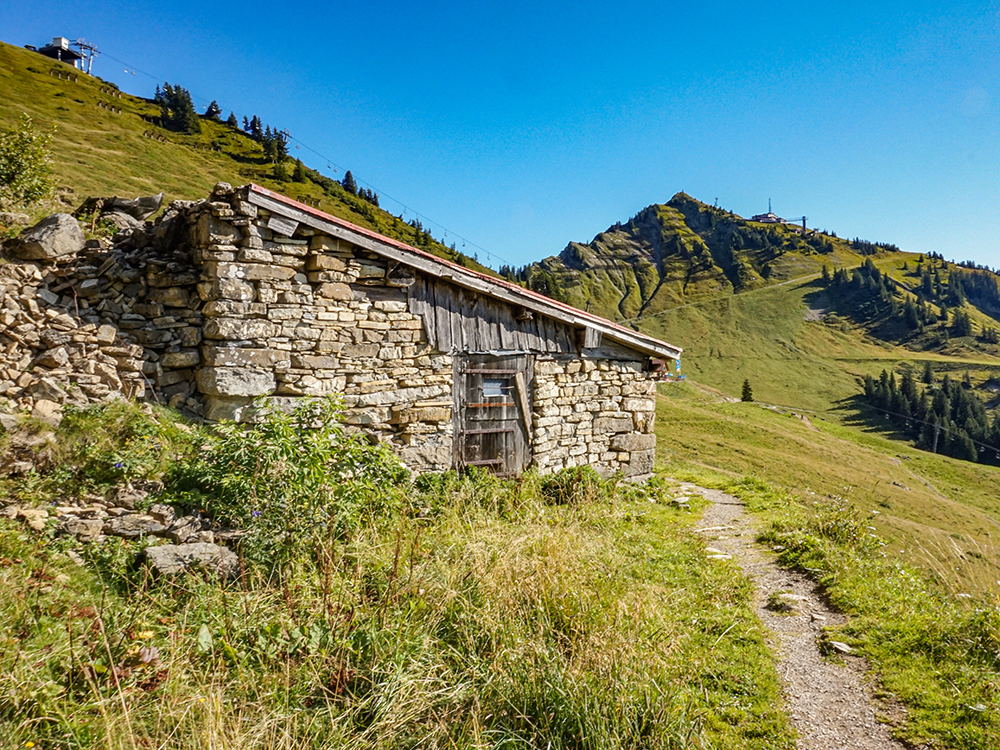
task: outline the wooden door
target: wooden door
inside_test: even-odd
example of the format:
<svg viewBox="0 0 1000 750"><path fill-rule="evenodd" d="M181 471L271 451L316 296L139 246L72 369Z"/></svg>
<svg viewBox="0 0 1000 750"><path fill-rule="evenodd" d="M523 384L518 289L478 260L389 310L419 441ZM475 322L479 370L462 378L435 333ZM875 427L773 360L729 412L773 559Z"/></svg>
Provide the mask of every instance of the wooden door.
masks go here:
<svg viewBox="0 0 1000 750"><path fill-rule="evenodd" d="M531 409L532 359L526 355L457 355L455 378L455 466L460 469L469 466L481 467L502 476L519 475L531 462Z"/></svg>

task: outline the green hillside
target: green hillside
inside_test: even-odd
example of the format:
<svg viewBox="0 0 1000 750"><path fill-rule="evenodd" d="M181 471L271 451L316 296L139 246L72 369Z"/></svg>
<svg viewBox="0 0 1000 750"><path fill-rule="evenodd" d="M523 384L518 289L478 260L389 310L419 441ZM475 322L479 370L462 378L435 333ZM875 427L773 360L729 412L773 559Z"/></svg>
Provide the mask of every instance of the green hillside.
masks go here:
<svg viewBox="0 0 1000 750"><path fill-rule="evenodd" d="M56 184L56 202L35 206L33 219L56 208L77 208L87 196L137 196L165 192L165 202L175 199L197 199L207 195L215 183L222 181L238 184L254 182L316 206L324 211L408 243L426 246L429 251L480 271L491 272L476 262L436 241L407 222L344 190L337 182L310 169L304 182L291 181L295 160L276 165L266 158L261 143L222 122L202 116L200 134L186 135L156 125L161 109L152 101L120 93L116 85L81 73L69 66L33 52L0 42L0 129L12 128L25 112L41 130L55 129L51 145L53 178Z"/></svg>
<svg viewBox="0 0 1000 750"><path fill-rule="evenodd" d="M700 382L737 396L745 379L750 380L758 400L815 410L844 410L845 402L859 393L859 382L866 374L922 368L929 362L935 372L966 373L987 402L1000 372L996 332L1000 303L995 273L900 251L892 245L845 239L792 225L753 222L680 193L665 204L647 207L626 223L614 225L587 244L570 243L562 253L519 270L503 269L533 288L663 338L684 348L684 373ZM876 285L867 278L840 286L834 284L837 269L847 278L867 263L883 277ZM955 311L969 317L968 330L956 330ZM906 323L910 307L924 318Z"/></svg>
<svg viewBox="0 0 1000 750"><path fill-rule="evenodd" d="M533 286L548 285L550 292L577 306L589 303L595 312L620 320L631 320L695 301L757 289L820 272L823 265L857 265L862 255L852 244L832 236L811 231L803 234L798 227L747 221L732 213L700 202L680 192L667 203L647 207L624 224L616 224L587 244L572 242L556 257L550 257L519 272Z"/></svg>

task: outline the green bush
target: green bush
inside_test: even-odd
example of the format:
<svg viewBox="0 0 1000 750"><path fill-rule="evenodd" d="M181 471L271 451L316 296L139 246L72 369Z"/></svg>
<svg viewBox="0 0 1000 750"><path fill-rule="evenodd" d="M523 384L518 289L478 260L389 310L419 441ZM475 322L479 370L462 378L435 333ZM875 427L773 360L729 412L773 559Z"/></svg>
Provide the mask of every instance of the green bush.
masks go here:
<svg viewBox="0 0 1000 750"><path fill-rule="evenodd" d="M372 445L364 435L344 431L339 402L329 399L308 400L289 413L258 402L257 423L248 428L235 423L220 423L199 460L184 468L173 487L180 501L196 499L216 520L248 530L243 549L250 561L280 570L319 539L344 539L362 525L390 515L401 509L408 473L386 445Z"/></svg>
<svg viewBox="0 0 1000 750"><path fill-rule="evenodd" d="M580 466L563 469L543 479L541 483L541 493L548 501L558 505L570 505L604 498L608 494L606 483L591 466Z"/></svg>
<svg viewBox="0 0 1000 750"><path fill-rule="evenodd" d="M13 499L23 502L45 502L85 492L104 492L114 486L130 482L160 479L178 464L189 460L196 454L201 441L198 431L182 423L179 417L168 409L121 400L81 408L67 405L62 422L53 435L48 426L28 420L18 428L17 439L10 436L0 444L0 457L12 452L31 462L34 467L28 476L12 481L7 489Z"/></svg>
<svg viewBox="0 0 1000 750"><path fill-rule="evenodd" d="M35 127L27 114L23 114L17 127L0 133L0 204L27 205L35 202L47 195L51 188L48 148L53 131L42 132Z"/></svg>

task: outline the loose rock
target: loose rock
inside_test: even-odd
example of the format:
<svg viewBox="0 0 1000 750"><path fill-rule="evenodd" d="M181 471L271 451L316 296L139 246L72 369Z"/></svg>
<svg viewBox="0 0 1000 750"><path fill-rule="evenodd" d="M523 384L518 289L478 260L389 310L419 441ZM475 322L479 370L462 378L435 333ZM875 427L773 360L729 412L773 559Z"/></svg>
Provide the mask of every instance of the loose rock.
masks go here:
<svg viewBox="0 0 1000 750"><path fill-rule="evenodd" d="M109 536L115 536L127 539L137 539L147 536L158 535L166 532L166 527L149 516L134 514L108 519L103 526L103 533Z"/></svg>
<svg viewBox="0 0 1000 750"><path fill-rule="evenodd" d="M176 545L170 544L148 547L141 554L145 560L157 573L165 575L175 575L201 566L223 577L233 577L239 572L239 558L233 551L219 545L203 542Z"/></svg>
<svg viewBox="0 0 1000 750"><path fill-rule="evenodd" d="M84 247L86 239L76 219L69 214L59 213L45 218L37 224L26 230L17 238L7 243L6 247L13 256L25 260L64 260L80 252Z"/></svg>

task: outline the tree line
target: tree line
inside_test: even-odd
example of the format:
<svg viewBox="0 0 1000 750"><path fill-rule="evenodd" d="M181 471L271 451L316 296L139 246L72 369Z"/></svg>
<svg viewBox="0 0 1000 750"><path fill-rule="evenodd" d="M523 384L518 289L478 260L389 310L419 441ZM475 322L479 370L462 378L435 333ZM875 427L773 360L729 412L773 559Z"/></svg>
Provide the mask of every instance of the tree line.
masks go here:
<svg viewBox="0 0 1000 750"><path fill-rule="evenodd" d="M866 258L862 265L853 269L836 269L832 274L827 266L822 269L822 280L831 295L843 302L850 302L850 315L861 323L881 318L900 317L908 330L919 334L939 323L945 326L941 333L945 335L972 336L976 333L974 322L965 306L967 301L981 307L985 306L1000 310L1000 289L995 275L986 270L966 271L952 268L946 279L942 277L940 265L933 265L934 259L926 263L918 262L915 273L921 278L912 295L903 293L891 279L878 268L870 258ZM1000 336L995 328L984 325L978 337L986 343L998 343Z"/></svg>
<svg viewBox="0 0 1000 750"><path fill-rule="evenodd" d="M916 444L923 449L973 462L1000 464L1000 416L989 419L985 406L973 390L968 372L960 383L954 382L947 373L940 384L936 384L930 364L926 362L922 378L924 388L920 387L910 371L904 372L898 382L894 373L883 371L877 379L869 375L864 378L864 398L871 405L884 412L889 419L915 440Z"/></svg>

